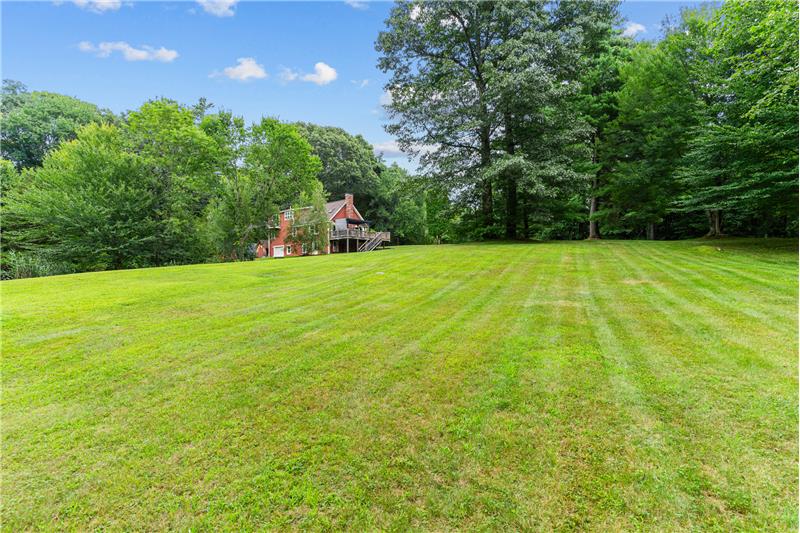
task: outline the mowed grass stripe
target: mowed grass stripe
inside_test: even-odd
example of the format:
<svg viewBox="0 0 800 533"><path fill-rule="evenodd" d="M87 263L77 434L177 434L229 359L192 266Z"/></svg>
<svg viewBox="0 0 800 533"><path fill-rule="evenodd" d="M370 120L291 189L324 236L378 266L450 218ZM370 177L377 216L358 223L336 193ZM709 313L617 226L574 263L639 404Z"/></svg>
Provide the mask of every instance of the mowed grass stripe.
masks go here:
<svg viewBox="0 0 800 533"><path fill-rule="evenodd" d="M453 325L473 324L472 317L481 312L481 307L496 300L485 298L487 291L494 291L505 285L504 280L510 268L506 268L499 278L472 277L474 288L466 287L461 293L469 303L454 313L449 299L443 299L435 309L425 310L425 322L404 320L400 322L409 328L401 337L409 340L377 367L373 365L363 374L364 378L347 398L351 400L350 412L353 418L347 422L374 432L361 442L366 446L361 453L368 456L376 455L384 459L376 461L379 471L369 477L376 480L399 477L393 484L371 484L365 488L375 495L383 495L387 504L393 501L392 492L415 489L404 485L402 471L412 463L412 458L406 458L401 465L392 463L398 451L385 443L387 435L396 439L411 432L401 442L409 442L422 431L427 435L438 430L430 423L442 419L440 412L426 412L422 418L418 413L428 405L452 407L446 402L425 402L426 394L437 391L436 378L446 377L450 380L442 391L452 390L458 395L459 374L463 371L460 357L444 359L436 347L439 339L446 338ZM416 509L406 508L394 510L391 523L398 527L412 519ZM413 417L421 423L408 426L408 417ZM371 509L372 516L381 516L381 508ZM443 374L437 368L444 363L449 371ZM364 396L378 400L374 402L364 402ZM351 527L362 527L368 525L357 522ZM378 449L374 448L374 442L380 443ZM407 412L408 407L415 410L411 413ZM492 316L489 312L481 316ZM387 434L386 426L391 428Z"/></svg>
<svg viewBox="0 0 800 533"><path fill-rule="evenodd" d="M402 407L397 405L398 400L403 389L401 385L411 380L415 382L418 378L414 368L420 361L424 362L428 359L422 356L415 347L416 343L412 342L409 348L404 349L398 357L389 357L395 361L378 369L372 368L365 371L362 375L373 377L372 382L382 383L387 382L392 390L384 390L384 386L378 386L361 383L353 390L363 394L365 388L371 396L377 393L382 400L375 405L364 406L355 401L355 408L358 413L366 414L368 418L355 421L359 429L370 428L378 423L383 425L392 421L380 418L380 412L387 407ZM434 336L442 327L436 327L426 332L425 325L418 322L403 320L402 324L407 324L419 331L420 335L427 337ZM385 486L379 485L366 487L372 494L381 493L389 489ZM380 439L385 430L359 442L369 443ZM377 453L385 453L384 445L378 450L364 450L361 454ZM377 462L380 468L386 468L385 460ZM395 436L402 431L398 429L389 433ZM481 282L481 277L473 278L476 282ZM431 312L426 310L424 315L429 317ZM372 477L377 480L382 479L381 475ZM380 510L372 510L372 515L376 514ZM495 281L495 285L501 285L503 282ZM437 305L447 304L446 302L437 302ZM404 417L399 417L402 425ZM398 366L398 362L406 363ZM433 325L437 322L430 320ZM409 353L411 349L415 353ZM395 377L395 371L399 372ZM388 497L387 502L392 500Z"/></svg>
<svg viewBox="0 0 800 533"><path fill-rule="evenodd" d="M688 289L701 288L703 296L713 299L719 303L727 306L733 311L742 312L760 320L775 320L779 326L791 319L791 304L797 300L797 287L785 284L785 280L790 277L792 268L788 267L775 277L776 280L784 280L780 284L781 290L765 292L760 285L751 286L747 278L743 283L733 284L731 276L719 273L717 268L700 268L660 253L651 253L642 259L654 265L658 265L664 274L675 278L690 277L692 282L683 285ZM782 306L770 305L775 302L788 305ZM764 301L765 296L769 297L771 301ZM769 284L768 288L774 288L775 284ZM780 310L779 314L773 313Z"/></svg>
<svg viewBox="0 0 800 533"><path fill-rule="evenodd" d="M764 381L781 384L759 392L791 395L785 376L776 376L776 367L769 365L763 369L746 364L747 375L734 384L727 380L720 382L719 378L730 373L709 372L712 368L708 360L692 357L698 350L708 354L720 345L716 339L704 340L699 347L695 335L686 335L695 321L687 310L693 304L686 302L684 311L671 313L667 322L658 319L642 322L639 327L627 329L631 347L646 346L648 339L663 338L664 342L654 344L648 351L638 351L637 360L644 362L651 379L651 389L659 392L655 406L665 417L677 439L678 448L687 454L682 463L685 470L675 469L683 475L676 486L682 486L692 496L696 514L705 515L701 527L720 526L725 523L737 523L741 512L751 505L750 496L782 492L784 487L791 486L791 478L780 467L766 473L759 463L759 458L770 457L768 464L781 464L781 458L770 451L773 445L786 437L771 431L776 421L797 413L795 409L779 410L750 409L753 399L751 382ZM637 291L651 309L664 309L662 294L655 295L646 285ZM759 437L752 448L739 449L739 443L746 437ZM750 351L745 347L723 351L729 358L732 352ZM632 259L622 261L629 270L638 273L638 268L631 268ZM791 440L784 440L783 444L792 447L797 435ZM768 440L761 440L765 431L769 433ZM759 527L775 525L764 522ZM782 483L774 481L785 476ZM751 455L745 460L741 459L743 455ZM627 254L620 251L619 258ZM665 329L672 330L665 336Z"/></svg>
<svg viewBox="0 0 800 533"><path fill-rule="evenodd" d="M294 319L294 315L282 313L287 301L293 301L290 294L272 302L272 313L244 313L236 323L219 320L227 314L216 315L210 314L203 320L193 317L184 317L176 320L154 320L154 328L150 330L148 317L141 317L141 322L134 324L119 322L120 331L116 331L111 342L107 338L95 339L101 347L80 346L81 350L76 353L69 350L69 346L57 346L67 357L52 360L51 370L58 373L61 369L54 364L61 363L75 373L93 372L96 368L97 361L88 355L102 353L116 342L134 344L145 354L152 355L138 358L135 369L129 367L126 372L137 370L152 374L163 365L171 366L184 360L180 350L174 349L186 342L182 335L173 335L177 324L190 322L193 333L193 344L204 346L201 353L187 352L195 358L190 362L202 364L209 354L224 352L225 346L242 346L243 352L253 348L246 340L257 335L260 341L277 341L280 336L292 338L308 330L328 329L331 313L340 309L342 304L332 297L342 291L328 281L319 283L331 287L330 292L312 293L320 297L308 298L308 292L304 293L304 304L291 310L295 313L304 310L312 310L317 319L297 322L292 329L286 326ZM243 289L241 294L226 295L224 302L216 301L216 305L231 305L259 297L250 286ZM384 295L386 299L396 298L396 293L392 287L387 287ZM364 308L375 305L376 301L364 300L358 306ZM65 390L64 396L74 398L79 391ZM173 355L174 359L166 360L160 355L164 350ZM195 299L205 303L209 298L200 293ZM7 347L12 361L15 347ZM85 365L76 365L76 358L84 359ZM369 268L365 268L364 276L375 273ZM270 325L269 330L260 327L265 321ZM12 369L10 373L10 385L14 385ZM187 305L184 298L178 305ZM91 395L97 391L84 391ZM411 259L406 257L406 267ZM25 383L28 389L32 383ZM49 346L48 352L55 347ZM149 320L156 318L150 315Z"/></svg>
<svg viewBox="0 0 800 533"><path fill-rule="evenodd" d="M402 248L370 254L94 274L3 283L5 342L13 347L13 358L3 357L3 520L10 529L140 529L247 530L257 529L442 530L460 529L569 530L796 529L797 451L797 377L793 359L797 256L787 242L722 240L720 253L704 242L664 243L619 242L470 245Z"/></svg>
<svg viewBox="0 0 800 533"><path fill-rule="evenodd" d="M646 251L655 255L668 258L672 257L677 262L699 270L710 276L724 275L729 279L738 279L756 286L763 286L771 288L789 288L793 285L785 276L792 268L796 269L796 254L794 264L781 263L773 263L762 261L760 256L753 256L736 257L736 253L710 251L717 249L712 245L706 245L688 244L684 249L672 250L666 255L657 248ZM764 277L763 273L769 273L771 277ZM784 251L780 256L786 256Z"/></svg>
<svg viewBox="0 0 800 533"><path fill-rule="evenodd" d="M691 338L705 340L704 356L718 358L723 366L727 362L736 362L724 348L730 346L743 348L733 351L734 356L746 358L738 360L738 364L777 365L773 354L764 355L763 339L775 336L787 336L785 321L769 322L753 320L752 313L742 312L740 307L733 307L723 298L717 297L715 293L703 285L689 283L689 277L672 274L667 267L654 262L650 257L640 258L638 263L623 250L619 250L615 258L633 274L630 280L635 282L627 290L634 294L647 295L652 303L653 320L657 322L662 319L670 321L678 328L678 332L692 332ZM665 285L662 280L653 278L654 273L671 279L671 283ZM719 287L719 293L730 292L725 288Z"/></svg>
<svg viewBox="0 0 800 533"><path fill-rule="evenodd" d="M670 446L670 437L665 431L665 423L660 412L654 408L651 389L653 378L643 365L643 355L638 346L630 343L623 326L624 316L633 305L629 298L621 298L614 292L609 293L605 288L609 286L623 292L619 267L611 251L606 247L599 253L583 254L581 258L584 275L581 284L585 297L585 319L590 326L589 333L597 344L597 353L602 361L602 368L608 380L607 394L612 405L611 410L617 412L623 423L616 437L621 442L619 454L626 459L620 462L616 474L622 482L621 493L622 505L617 508L619 523L605 524L615 530L638 529L649 523L672 523L679 527L686 526L680 518L670 514L671 507L681 504L675 499L673 478L675 474L661 464L661 458ZM636 307L635 314L646 317L650 309Z"/></svg>

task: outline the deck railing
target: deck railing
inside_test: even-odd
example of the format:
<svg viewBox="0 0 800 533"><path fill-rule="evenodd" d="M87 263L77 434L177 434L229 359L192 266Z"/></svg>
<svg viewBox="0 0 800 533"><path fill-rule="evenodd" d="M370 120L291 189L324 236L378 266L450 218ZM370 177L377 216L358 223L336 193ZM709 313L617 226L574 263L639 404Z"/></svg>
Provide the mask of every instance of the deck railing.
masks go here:
<svg viewBox="0 0 800 533"><path fill-rule="evenodd" d="M330 240L343 239L348 239L371 240L381 234L382 241L389 242L391 238L390 232L382 232L366 231L359 229L335 229L330 231Z"/></svg>

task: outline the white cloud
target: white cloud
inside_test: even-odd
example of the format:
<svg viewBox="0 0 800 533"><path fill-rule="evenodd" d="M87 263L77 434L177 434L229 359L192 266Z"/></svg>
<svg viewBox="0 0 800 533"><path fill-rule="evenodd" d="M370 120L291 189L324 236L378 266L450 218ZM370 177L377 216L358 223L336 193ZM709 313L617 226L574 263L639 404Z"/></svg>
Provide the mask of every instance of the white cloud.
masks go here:
<svg viewBox="0 0 800 533"><path fill-rule="evenodd" d="M626 26L622 34L625 37L634 37L639 34L646 32L646 28L644 25L634 22L629 22Z"/></svg>
<svg viewBox="0 0 800 533"><path fill-rule="evenodd" d="M298 79L300 75L297 71L286 67L283 67L280 73L280 78L285 82L289 82L294 81Z"/></svg>
<svg viewBox="0 0 800 533"><path fill-rule="evenodd" d="M108 42L102 42L96 45L88 41L83 41L78 44L79 50L89 53L94 53L97 57L106 58L112 55L113 52L120 52L123 57L126 61L148 61L171 62L176 59L179 55L177 51L164 48L165 47L156 48L146 45L136 48L124 41Z"/></svg>
<svg viewBox="0 0 800 533"><path fill-rule="evenodd" d="M414 21L418 19L421 14L421 7L418 5L414 5L411 9L409 15L410 19Z"/></svg>
<svg viewBox="0 0 800 533"><path fill-rule="evenodd" d="M97 13L103 13L107 11L115 11L120 9L122 5L122 0L72 0L77 7Z"/></svg>
<svg viewBox="0 0 800 533"><path fill-rule="evenodd" d="M391 105L393 101L393 97L391 91L392 90L385 90L382 94L379 99L379 102L381 106L389 106Z"/></svg>
<svg viewBox="0 0 800 533"><path fill-rule="evenodd" d="M363 88L367 86L369 83L369 79L364 79L360 80L351 80L351 83L359 88Z"/></svg>
<svg viewBox="0 0 800 533"><path fill-rule="evenodd" d="M367 2L360 0L344 0L344 3L355 9L367 9L368 5Z"/></svg>
<svg viewBox="0 0 800 533"><path fill-rule="evenodd" d="M326 85L337 79L338 75L337 71L332 67L323 62L317 62L314 67L314 74L307 74L302 76L302 80L312 82L318 85Z"/></svg>
<svg viewBox="0 0 800 533"><path fill-rule="evenodd" d="M387 141L379 143L373 143L373 150L376 155L382 155L385 157L396 157L407 156L400 148L396 141Z"/></svg>
<svg viewBox="0 0 800 533"><path fill-rule="evenodd" d="M323 62L317 62L314 67L314 73L307 74L303 74L299 71L287 67L283 67L279 75L283 82L291 82L299 80L310 82L320 85L327 85L338 78L338 72L332 67ZM361 87L366 86L369 80L350 80L355 84L360 84Z"/></svg>
<svg viewBox="0 0 800 533"><path fill-rule="evenodd" d="M237 58L237 66L225 67L221 73L217 71L211 73L210 77L226 76L230 79L241 81L248 81L254 79L262 79L268 77L267 73L264 69L262 65L258 64L255 58L249 57Z"/></svg>
<svg viewBox="0 0 800 533"><path fill-rule="evenodd" d="M232 17L235 13L234 9L239 0L197 0L197 3L202 7L205 12L218 17Z"/></svg>
<svg viewBox="0 0 800 533"><path fill-rule="evenodd" d="M411 158L412 154L407 153L402 150L397 142L398 141L386 141L378 143L373 143L373 152L377 155L382 155L389 158L400 157L406 157ZM412 145L412 150L418 153L432 152L436 148L432 145Z"/></svg>

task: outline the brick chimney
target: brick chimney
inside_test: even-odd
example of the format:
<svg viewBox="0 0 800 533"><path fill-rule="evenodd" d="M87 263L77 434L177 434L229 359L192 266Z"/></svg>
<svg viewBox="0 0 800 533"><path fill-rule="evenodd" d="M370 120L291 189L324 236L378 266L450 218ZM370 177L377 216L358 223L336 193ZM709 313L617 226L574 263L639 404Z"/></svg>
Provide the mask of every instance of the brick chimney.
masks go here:
<svg viewBox="0 0 800 533"><path fill-rule="evenodd" d="M345 206L346 204L345 210L347 218L356 218L355 213L353 206L353 195L349 193L345 193Z"/></svg>

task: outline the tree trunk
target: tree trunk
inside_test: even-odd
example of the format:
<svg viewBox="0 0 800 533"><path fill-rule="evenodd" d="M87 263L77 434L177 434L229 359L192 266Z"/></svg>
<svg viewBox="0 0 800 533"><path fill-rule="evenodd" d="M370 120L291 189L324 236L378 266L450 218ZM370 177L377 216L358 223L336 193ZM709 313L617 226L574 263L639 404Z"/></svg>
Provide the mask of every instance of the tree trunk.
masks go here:
<svg viewBox="0 0 800 533"><path fill-rule="evenodd" d="M529 225L529 221L528 206L527 197L523 196L522 210L523 226L523 238L527 240L530 236Z"/></svg>
<svg viewBox="0 0 800 533"><path fill-rule="evenodd" d="M509 173L506 178L506 239L516 239L517 235L517 185L515 177L513 173Z"/></svg>
<svg viewBox="0 0 800 533"><path fill-rule="evenodd" d="M481 186L481 210L484 227L487 228L493 224L493 193L492 182L488 177L484 177ZM488 167L491 163L491 145L490 132L488 127L482 127L480 134L481 149L480 156L481 159L480 164L482 168Z"/></svg>
<svg viewBox="0 0 800 533"><path fill-rule="evenodd" d="M493 208L493 195L492 184L489 179L484 179L482 184L481 207L481 211L484 225L487 229L493 222L492 218Z"/></svg>
<svg viewBox="0 0 800 533"><path fill-rule="evenodd" d="M721 218L722 218L720 210L716 209L707 211L709 222L709 231L706 237L717 237L722 235L721 226L722 222Z"/></svg>
<svg viewBox="0 0 800 533"><path fill-rule="evenodd" d="M600 239L598 223L594 216L596 214L598 207L598 201L597 192L599 185L599 181L596 174L592 183L591 191L589 221L589 234L588 239ZM592 135L592 164L596 163L597 159L597 137L596 133Z"/></svg>
<svg viewBox="0 0 800 533"><path fill-rule="evenodd" d="M589 226L589 239L600 239L598 223L594 216L598 208L598 198L596 195L596 191L598 184L598 180L595 178L592 185L592 195L590 199Z"/></svg>
<svg viewBox="0 0 800 533"><path fill-rule="evenodd" d="M653 223L648 223L646 229L646 236L647 240L654 240L655 238L655 224Z"/></svg>
<svg viewBox="0 0 800 533"><path fill-rule="evenodd" d="M512 240L517 238L517 213L518 209L517 186L517 177L513 168L507 168L505 173L506 183L506 238ZM509 155L514 155L515 151L515 146L511 128L511 116L505 115L506 129L506 150Z"/></svg>

